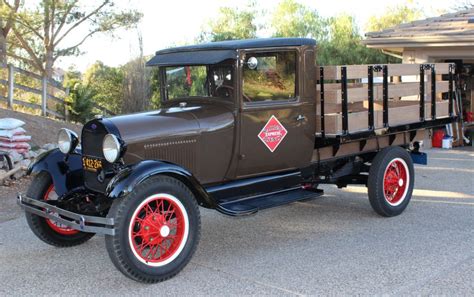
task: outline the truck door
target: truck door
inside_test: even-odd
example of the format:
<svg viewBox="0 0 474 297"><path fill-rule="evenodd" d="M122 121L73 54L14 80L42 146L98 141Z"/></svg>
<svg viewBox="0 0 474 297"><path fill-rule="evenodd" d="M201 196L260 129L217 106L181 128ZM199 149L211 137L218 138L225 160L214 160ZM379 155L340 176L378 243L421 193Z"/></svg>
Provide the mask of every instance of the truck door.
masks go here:
<svg viewBox="0 0 474 297"><path fill-rule="evenodd" d="M287 50L289 49L268 51L247 51L241 54L241 105L239 121L240 129L239 159L237 171L237 177L243 177L304 167L310 162L314 146L315 104L314 92L312 97L304 96L303 79L305 75L304 68L304 58L297 49ZM314 78L309 80L314 83Z"/></svg>

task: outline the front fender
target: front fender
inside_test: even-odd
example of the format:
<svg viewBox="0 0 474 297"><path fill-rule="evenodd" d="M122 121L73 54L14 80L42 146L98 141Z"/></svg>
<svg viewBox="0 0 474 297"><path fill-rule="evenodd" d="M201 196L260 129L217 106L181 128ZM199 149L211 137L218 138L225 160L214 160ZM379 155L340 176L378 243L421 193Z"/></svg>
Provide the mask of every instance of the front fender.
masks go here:
<svg viewBox="0 0 474 297"><path fill-rule="evenodd" d="M114 199L121 198L134 190L140 183L149 178L160 174L164 175L168 175L178 179L187 185L193 193L198 201L199 205L210 208L215 208L215 202L194 176L187 170L175 164L163 161L147 160L129 166L124 169L111 180L107 186L106 194L109 198Z"/></svg>
<svg viewBox="0 0 474 297"><path fill-rule="evenodd" d="M82 157L81 150L77 149L67 157L67 161L65 155L57 149L53 149L39 155L36 159L29 167L27 171L27 175L35 175L42 172L46 172L51 176L57 195L62 196L73 189L83 186Z"/></svg>

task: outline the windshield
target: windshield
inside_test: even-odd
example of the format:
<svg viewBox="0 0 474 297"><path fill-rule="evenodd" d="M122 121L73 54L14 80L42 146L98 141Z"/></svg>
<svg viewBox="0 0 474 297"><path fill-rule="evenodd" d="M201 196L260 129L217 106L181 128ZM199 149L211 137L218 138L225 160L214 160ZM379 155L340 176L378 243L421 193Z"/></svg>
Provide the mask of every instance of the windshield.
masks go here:
<svg viewBox="0 0 474 297"><path fill-rule="evenodd" d="M183 66L165 67L164 71L165 77L165 93L168 100L172 100L181 98L198 97L204 97L230 99L232 98L234 93L233 74L233 65L228 63L221 63L221 64L202 66Z"/></svg>

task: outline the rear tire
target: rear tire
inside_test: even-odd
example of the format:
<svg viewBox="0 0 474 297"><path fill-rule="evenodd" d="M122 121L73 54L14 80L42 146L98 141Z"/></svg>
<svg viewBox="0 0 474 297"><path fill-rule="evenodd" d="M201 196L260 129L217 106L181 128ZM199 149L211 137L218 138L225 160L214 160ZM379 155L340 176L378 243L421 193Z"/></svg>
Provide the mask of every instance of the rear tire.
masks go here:
<svg viewBox="0 0 474 297"><path fill-rule="evenodd" d="M140 184L128 195L114 201L107 217L114 217L116 234L114 236L106 235L105 238L107 250L114 265L126 276L139 282L152 283L164 281L174 276L182 270L190 260L196 249L200 238L200 218L198 206L194 196L187 186L177 179L164 175L149 178Z"/></svg>
<svg viewBox="0 0 474 297"><path fill-rule="evenodd" d="M58 247L69 247L81 244L87 241L96 234L90 233L86 233L70 229L64 226L59 225L51 220L26 212L25 213L26 219L29 226L33 233L42 241L50 245ZM51 192L55 192L50 175L44 172L35 176L27 192L27 196L33 199L40 200L49 200Z"/></svg>
<svg viewBox="0 0 474 297"><path fill-rule="evenodd" d="M414 169L413 162L408 152L403 148L395 146L386 148L379 152L375 157L370 168L368 180L368 194L370 203L374 211L379 215L387 217L396 216L402 213L408 205L412 195L414 184Z"/></svg>

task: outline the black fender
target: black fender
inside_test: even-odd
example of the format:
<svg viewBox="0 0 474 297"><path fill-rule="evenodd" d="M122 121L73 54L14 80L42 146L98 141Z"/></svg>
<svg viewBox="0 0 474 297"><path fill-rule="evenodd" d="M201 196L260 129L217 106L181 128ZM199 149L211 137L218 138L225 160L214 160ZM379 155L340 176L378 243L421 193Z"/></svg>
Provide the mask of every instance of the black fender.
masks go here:
<svg viewBox="0 0 474 297"><path fill-rule="evenodd" d="M60 197L74 189L83 186L84 180L82 169L82 153L80 149L77 149L66 157L59 149L53 149L39 155L32 164L28 167L27 174L30 175L35 175L46 171L51 177L57 194Z"/></svg>
<svg viewBox="0 0 474 297"><path fill-rule="evenodd" d="M121 198L131 192L141 183L145 180L153 176L160 175L167 175L178 179L189 187L195 196L199 205L209 208L216 208L216 203L199 182L190 172L178 165L164 161L150 160L145 160L133 165L128 166L120 171L117 175L113 177L107 186L106 195L111 199Z"/></svg>

